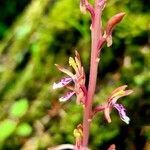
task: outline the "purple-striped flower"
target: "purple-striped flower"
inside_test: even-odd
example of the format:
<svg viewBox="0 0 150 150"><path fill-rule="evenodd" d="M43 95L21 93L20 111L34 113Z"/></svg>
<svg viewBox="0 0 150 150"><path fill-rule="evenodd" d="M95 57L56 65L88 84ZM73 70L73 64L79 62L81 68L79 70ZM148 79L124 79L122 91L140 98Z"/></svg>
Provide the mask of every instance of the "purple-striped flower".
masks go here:
<svg viewBox="0 0 150 150"><path fill-rule="evenodd" d="M111 95L108 99L107 103L104 109L104 112L106 120L110 123L111 122L110 113L111 109L114 108L117 110L121 119L122 120L126 123L129 124L130 119L126 114L126 110L122 104L118 104L117 101L120 98L124 96L126 96L132 93L134 91L130 90L125 90L127 86L128 85L125 85L121 86L114 90Z"/></svg>
<svg viewBox="0 0 150 150"><path fill-rule="evenodd" d="M60 102L64 102L70 99L75 93L76 92L67 92L64 96L60 97L59 100Z"/></svg>
<svg viewBox="0 0 150 150"><path fill-rule="evenodd" d="M72 80L72 78L68 77L64 78L62 78L60 82L56 83L54 81L53 88L54 89L61 88L69 84Z"/></svg>
<svg viewBox="0 0 150 150"><path fill-rule="evenodd" d="M86 93L85 80L85 75L84 70L81 64L80 57L77 51L75 53L75 58L70 57L69 59L69 63L72 68L74 69L75 73L73 73L66 69L56 64L56 67L62 72L68 75L68 77L66 77L60 80L60 82L56 83L53 84L53 89L55 89L65 87L69 89L70 91L68 92L63 96L59 98L59 101L63 102L68 101L75 93L77 97L77 103L81 103L84 104L85 102ZM68 85L72 82L74 83L74 86L72 86Z"/></svg>

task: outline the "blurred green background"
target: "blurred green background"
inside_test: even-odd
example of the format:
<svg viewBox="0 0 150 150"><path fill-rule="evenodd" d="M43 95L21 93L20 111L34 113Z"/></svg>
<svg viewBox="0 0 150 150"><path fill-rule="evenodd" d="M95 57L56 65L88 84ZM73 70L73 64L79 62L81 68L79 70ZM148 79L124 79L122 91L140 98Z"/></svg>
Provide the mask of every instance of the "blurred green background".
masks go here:
<svg viewBox="0 0 150 150"><path fill-rule="evenodd" d="M81 56L84 67L88 79L89 69L90 45L90 32L89 28L90 24L89 14L85 15L81 14L79 8L79 0L18 0L0 0L0 70L0 149L5 150L44 150L49 147L65 143L74 143L73 130L82 120L82 107L75 104L75 96L71 102L63 103L58 103L58 98L65 92L64 89L55 91L52 90L53 81L58 81L64 74L60 73L54 65L56 63L68 67L68 56L74 56L74 51L77 49ZM128 84L130 89L134 89L134 93L130 96L124 98L118 101L122 103L127 107L127 112L132 121L127 125L121 121L116 111L114 109L111 114L112 120L112 124L107 124L103 114L98 114L91 127L90 146L92 150L106 149L110 144L115 143L118 150L150 150L150 31L150 2L146 0L126 0L122 1L118 0L109 0L103 14L103 25L105 26L107 20L115 14L121 11L125 11L126 15L122 22L118 25L113 33L113 45L109 49L105 46L102 52L99 69L97 86L95 98L95 104L102 104L114 88L124 84Z"/></svg>

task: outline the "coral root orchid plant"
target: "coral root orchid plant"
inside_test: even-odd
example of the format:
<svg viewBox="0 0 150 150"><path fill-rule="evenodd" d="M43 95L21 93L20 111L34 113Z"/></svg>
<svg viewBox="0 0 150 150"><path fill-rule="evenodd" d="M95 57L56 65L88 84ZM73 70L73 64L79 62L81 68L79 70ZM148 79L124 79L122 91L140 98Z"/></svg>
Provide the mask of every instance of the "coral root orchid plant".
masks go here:
<svg viewBox="0 0 150 150"><path fill-rule="evenodd" d="M78 52L76 50L74 58L70 57L69 60L69 65L74 69L74 73L68 70L63 67L56 64L56 68L68 76L60 80L60 82L53 84L53 89L61 88L64 87L68 89L68 92L63 96L59 98L59 102L65 102L69 100L73 95L76 95L76 100L77 104L83 105L83 122L77 126L77 127L74 131L74 135L76 140L74 147L75 150L84 150L88 149L88 145L90 126L93 117L99 112L103 112L106 120L109 124L111 121L111 116L110 118L111 109L116 109L118 112L120 117L125 123L129 124L130 119L126 114L126 110L123 105L118 103L118 99L124 96L126 96L132 93L132 90L126 90L127 85L121 86L114 90L107 99L104 104L101 104L93 108L93 103L96 85L97 79L97 73L99 61L100 60L101 50L104 44L107 44L108 47L112 45L112 33L114 28L123 18L125 14L124 12L119 13L110 18L107 23L105 28L103 30L101 16L106 4L106 0L94 0L94 5L92 5L86 0L80 0L80 9L83 14L86 14L86 12L89 12L91 17L91 28L90 26L91 34L91 49L90 68L90 72L89 76L88 87L85 86L85 79L86 81L84 69L81 63L80 57ZM111 145L108 149L115 149L115 145ZM70 85L71 81L73 84Z"/></svg>

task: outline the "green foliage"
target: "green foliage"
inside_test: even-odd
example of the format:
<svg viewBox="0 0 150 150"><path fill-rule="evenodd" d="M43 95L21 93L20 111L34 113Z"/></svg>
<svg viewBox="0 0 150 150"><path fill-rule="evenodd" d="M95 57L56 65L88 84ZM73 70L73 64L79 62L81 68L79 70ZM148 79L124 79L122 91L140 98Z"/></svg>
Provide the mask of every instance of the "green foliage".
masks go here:
<svg viewBox="0 0 150 150"><path fill-rule="evenodd" d="M21 0L23 1L17 0L13 1L9 0L4 0L6 1L2 1L0 7L1 12L0 21L1 21L0 24L0 40L3 36L4 38L4 36L8 29L12 24L12 21L13 23L15 17L21 13L26 5L27 4L29 3L29 0Z"/></svg>
<svg viewBox="0 0 150 150"><path fill-rule="evenodd" d="M15 129L17 124L16 123L16 122L9 119L6 119L0 122L0 132L1 130L0 137L0 143L4 141L11 135L12 135Z"/></svg>
<svg viewBox="0 0 150 150"><path fill-rule="evenodd" d="M31 134L32 130L32 128L29 124L25 123L21 123L17 128L16 130L16 134L20 136L24 136L22 137L26 136L29 136Z"/></svg>
<svg viewBox="0 0 150 150"><path fill-rule="evenodd" d="M10 110L10 115L13 117L20 118L21 117L27 112L28 108L28 100L26 99L20 99L19 101L15 102L12 106Z"/></svg>

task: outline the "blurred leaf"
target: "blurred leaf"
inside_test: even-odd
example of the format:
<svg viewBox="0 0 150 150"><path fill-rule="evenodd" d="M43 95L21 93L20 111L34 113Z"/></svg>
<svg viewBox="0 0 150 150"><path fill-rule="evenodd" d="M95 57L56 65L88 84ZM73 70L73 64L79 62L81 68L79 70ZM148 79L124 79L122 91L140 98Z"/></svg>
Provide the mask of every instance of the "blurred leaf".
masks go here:
<svg viewBox="0 0 150 150"><path fill-rule="evenodd" d="M16 35L17 39L20 39L27 35L30 31L31 30L31 26L24 24L26 25L21 26L17 28Z"/></svg>
<svg viewBox="0 0 150 150"><path fill-rule="evenodd" d="M32 131L32 127L27 123L23 123L19 125L16 131L17 135L22 136L29 136L30 135Z"/></svg>
<svg viewBox="0 0 150 150"><path fill-rule="evenodd" d="M11 135L14 131L16 127L17 123L16 122L9 119L5 119L4 121L0 122L0 142L2 142Z"/></svg>
<svg viewBox="0 0 150 150"><path fill-rule="evenodd" d="M28 109L28 104L29 106L28 101L27 99L20 99L19 101L15 102L12 106L10 110L10 114L11 116L20 118L21 117L26 113Z"/></svg>

